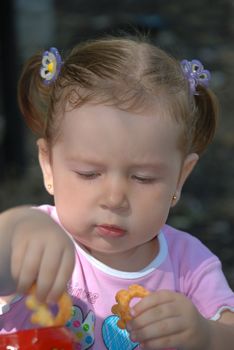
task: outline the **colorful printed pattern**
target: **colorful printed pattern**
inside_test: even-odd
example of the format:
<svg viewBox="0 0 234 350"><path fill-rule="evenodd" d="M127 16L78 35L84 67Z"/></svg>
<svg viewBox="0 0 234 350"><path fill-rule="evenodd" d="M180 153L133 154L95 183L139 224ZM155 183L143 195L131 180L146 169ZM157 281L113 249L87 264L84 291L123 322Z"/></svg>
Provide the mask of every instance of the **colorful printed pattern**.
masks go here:
<svg viewBox="0 0 234 350"><path fill-rule="evenodd" d="M83 350L91 348L94 342L94 332L95 316L93 312L94 311L90 311L84 319L82 311L78 306L73 306L72 311L72 318L67 322L66 327L74 333L76 337L77 342L76 346L76 350Z"/></svg>
<svg viewBox="0 0 234 350"><path fill-rule="evenodd" d="M107 349L110 350L132 350L137 348L139 344L135 343L130 340L128 332L125 330L120 329L117 325L117 323L119 319L119 317L115 316L108 316L103 323L102 332L103 340Z"/></svg>

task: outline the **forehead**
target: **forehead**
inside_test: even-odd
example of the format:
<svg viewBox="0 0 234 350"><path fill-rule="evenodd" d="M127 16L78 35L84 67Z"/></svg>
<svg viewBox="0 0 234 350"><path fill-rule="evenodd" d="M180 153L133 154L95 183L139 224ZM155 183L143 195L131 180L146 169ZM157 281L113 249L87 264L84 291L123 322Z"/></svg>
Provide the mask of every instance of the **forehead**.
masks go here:
<svg viewBox="0 0 234 350"><path fill-rule="evenodd" d="M141 114L118 109L112 106L96 105L85 105L81 107L65 113L61 126L61 134L59 143L63 144L69 152L74 153L78 150L82 153L86 152L95 152L97 156L106 153L111 150L115 154L123 155L124 150L127 150L130 156L134 157L136 153L144 157L155 154L156 151L170 152L177 147L180 132L180 128L176 121L173 120L171 116L166 113L158 107Z"/></svg>

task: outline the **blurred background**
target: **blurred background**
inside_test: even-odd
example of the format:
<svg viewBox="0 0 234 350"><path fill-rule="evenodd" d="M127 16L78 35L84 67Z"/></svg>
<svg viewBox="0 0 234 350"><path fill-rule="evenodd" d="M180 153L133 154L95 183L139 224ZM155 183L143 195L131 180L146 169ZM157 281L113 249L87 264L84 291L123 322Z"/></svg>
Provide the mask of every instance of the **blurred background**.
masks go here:
<svg viewBox="0 0 234 350"><path fill-rule="evenodd" d="M184 58L190 59L195 58L200 59L208 69L212 71L212 87L220 99L220 117L219 128L214 142L203 157L185 186L181 201L171 213L168 222L181 229L189 231L203 241L222 261L225 274L234 290L234 158L234 29L234 0L198 0L194 1L180 0L65 0L1 0L0 79L0 211L19 204L39 204L51 201L43 187L41 174L37 162L35 139L25 127L18 109L16 95L18 77L24 61L37 50L55 46L63 53L79 41L104 34L114 34L122 30L133 33L136 29L148 34L156 44L175 56L180 60Z"/></svg>

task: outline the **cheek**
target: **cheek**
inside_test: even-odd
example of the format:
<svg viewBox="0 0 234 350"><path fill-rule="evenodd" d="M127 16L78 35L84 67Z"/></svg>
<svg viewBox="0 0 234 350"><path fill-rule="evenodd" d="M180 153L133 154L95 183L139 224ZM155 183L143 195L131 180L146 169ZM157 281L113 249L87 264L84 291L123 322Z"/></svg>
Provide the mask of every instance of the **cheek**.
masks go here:
<svg viewBox="0 0 234 350"><path fill-rule="evenodd" d="M66 216L68 216L74 220L82 219L84 215L85 212L87 216L87 209L85 208L89 208L88 198L84 192L85 191L80 191L76 189L75 189L70 185L65 188L64 188L59 191L59 195L55 196L55 204L57 208L61 208L61 212L66 213Z"/></svg>
<svg viewBox="0 0 234 350"><path fill-rule="evenodd" d="M77 182L71 181L59 181L54 183L54 200L61 222L66 229L71 233L71 229L77 228L79 223L82 225L82 223L87 216L87 215L90 210L87 213L87 208L91 207L88 203L88 197L86 191L78 186L77 187Z"/></svg>
<svg viewBox="0 0 234 350"><path fill-rule="evenodd" d="M88 226L87 221L89 216L88 215L85 205L80 205L78 204L74 201L70 201L68 206L65 202L59 202L56 204L58 215L63 226L73 237L75 237L84 233Z"/></svg>
<svg viewBox="0 0 234 350"><path fill-rule="evenodd" d="M168 206L170 207L172 197L173 193L173 186L171 186L166 183L162 183L157 185L151 190L147 192L143 192L141 198L142 196L142 199L139 204L143 206L141 207L145 207L145 210L148 210L148 208L153 208L157 213L158 209L160 211L164 209L165 210Z"/></svg>
<svg viewBox="0 0 234 350"><path fill-rule="evenodd" d="M154 225L154 224L158 226L162 225L166 222L171 206L171 194L167 192L163 192L163 195L157 192L156 194L152 193L151 195L139 202L137 210L138 214L141 218L146 224L149 223L149 225Z"/></svg>
<svg viewBox="0 0 234 350"><path fill-rule="evenodd" d="M73 202L78 199L82 196L82 186L80 186L75 174L71 172L64 171L60 169L58 169L56 173L60 175L54 177L54 182L55 196L56 196L61 199L65 200L67 205L70 206L70 202ZM79 192L79 197L78 195Z"/></svg>

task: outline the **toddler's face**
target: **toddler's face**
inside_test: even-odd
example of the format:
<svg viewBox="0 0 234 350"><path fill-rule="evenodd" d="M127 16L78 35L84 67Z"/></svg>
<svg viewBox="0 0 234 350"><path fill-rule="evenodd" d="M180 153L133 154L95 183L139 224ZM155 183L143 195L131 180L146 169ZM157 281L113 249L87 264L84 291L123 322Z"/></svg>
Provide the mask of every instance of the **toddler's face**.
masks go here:
<svg viewBox="0 0 234 350"><path fill-rule="evenodd" d="M43 154L42 169L44 174L45 182L53 184L55 202L61 222L77 241L86 247L96 258L116 268L127 257L131 257L127 267L129 271L139 265L147 263L155 253L156 246L152 238L156 236L166 221L172 202L172 198L175 193L179 194L183 182L193 165L189 157L183 162L181 154L177 146L181 128L158 108L155 112L140 115L120 110L110 106L96 105L87 105L66 113L62 126L62 135L52 149L51 159Z"/></svg>

